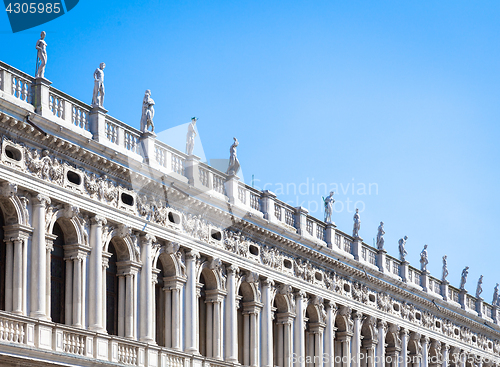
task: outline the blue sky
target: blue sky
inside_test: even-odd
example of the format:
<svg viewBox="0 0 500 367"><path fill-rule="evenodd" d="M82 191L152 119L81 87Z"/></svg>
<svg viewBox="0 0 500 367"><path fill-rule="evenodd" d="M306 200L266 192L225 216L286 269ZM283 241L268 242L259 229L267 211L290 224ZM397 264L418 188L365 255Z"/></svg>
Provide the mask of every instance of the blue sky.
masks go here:
<svg viewBox="0 0 500 367"><path fill-rule="evenodd" d="M335 221L339 228L350 233L355 201L362 210L360 235L371 245L381 219L385 222L387 250L396 257L398 239L408 234L408 260L416 267L423 244L429 244L429 269L434 276L441 277L441 256L447 253L451 283L458 287L461 270L468 264L470 270L466 288L474 294L479 276L484 273L483 296L490 303L494 285L500 278L497 266L500 250L496 242L500 205L499 188L500 78L500 3L493 1L431 1L413 2L389 1L144 1L140 2L83 0L67 15L34 29L12 35L5 12L0 17L2 40L1 60L33 75L35 66L35 44L42 29L46 31L49 57L45 76L58 88L90 104L93 84L92 73L102 60L107 63L105 106L110 115L138 128L144 91L150 88L156 103L155 123L158 132L187 123L192 116L199 117L198 128L206 159L227 158L233 135L239 139L238 156L248 184L255 176L255 185L275 190L285 187L279 198L294 205L308 206L313 214L322 219L321 198L325 193L317 193L317 184L337 184Z"/></svg>

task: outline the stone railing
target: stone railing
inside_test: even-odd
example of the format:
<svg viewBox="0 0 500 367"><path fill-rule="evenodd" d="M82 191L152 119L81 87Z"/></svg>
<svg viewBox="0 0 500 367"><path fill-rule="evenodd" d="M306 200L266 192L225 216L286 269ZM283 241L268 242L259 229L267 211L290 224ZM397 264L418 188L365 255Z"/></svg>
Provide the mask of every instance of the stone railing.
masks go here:
<svg viewBox="0 0 500 367"><path fill-rule="evenodd" d="M187 365L207 365L219 367L233 366L233 364L223 362L200 356L196 356L145 343L105 334L101 334L73 327L11 314L0 310L0 350L2 345L20 345L30 348L30 356L44 362L48 357L51 362L58 362L67 361L68 354L88 361L101 360L131 366L156 366L183 367ZM47 356L47 351L54 352Z"/></svg>
<svg viewBox="0 0 500 367"><path fill-rule="evenodd" d="M29 104L33 104L33 88L35 83L35 79L29 75L18 70L0 61L0 90L4 92L6 95Z"/></svg>

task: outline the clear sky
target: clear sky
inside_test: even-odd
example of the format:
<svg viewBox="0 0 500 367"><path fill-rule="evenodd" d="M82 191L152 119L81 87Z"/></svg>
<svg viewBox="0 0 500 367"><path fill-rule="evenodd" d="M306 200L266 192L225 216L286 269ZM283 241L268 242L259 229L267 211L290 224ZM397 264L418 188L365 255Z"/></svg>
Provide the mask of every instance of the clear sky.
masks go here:
<svg viewBox="0 0 500 367"><path fill-rule="evenodd" d="M500 88L500 1L292 1L114 1L82 0L67 14L47 24L12 35L5 12L0 15L1 60L34 75L36 53L34 48L41 30L47 31L48 57L46 76L55 87L90 104L93 85L92 73L102 60L107 63L105 107L111 115L139 129L143 92L149 88L156 103L155 123L158 132L186 124L193 115L199 117L198 130L207 160L227 158L233 135L240 141L238 155L247 184L255 176L255 186L277 192L281 200L308 207L313 215L322 219L321 197L334 185L337 203L333 219L341 230L351 232L355 201L361 212L361 236L372 245L380 221L385 221L385 243L390 254L397 256L397 240L407 234L408 260L416 267L424 244L428 244L430 272L440 278L443 254L448 254L449 282L458 287L462 268L471 266L466 288L474 295L479 276L484 273L483 296L490 303L495 282L500 282L498 232L499 228ZM182 138L176 148L184 149Z"/></svg>

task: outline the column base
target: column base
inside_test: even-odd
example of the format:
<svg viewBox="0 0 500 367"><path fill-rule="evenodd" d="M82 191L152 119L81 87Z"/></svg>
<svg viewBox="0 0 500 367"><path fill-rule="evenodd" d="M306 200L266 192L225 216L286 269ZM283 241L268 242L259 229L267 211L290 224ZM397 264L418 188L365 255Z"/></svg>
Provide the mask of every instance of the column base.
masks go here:
<svg viewBox="0 0 500 367"><path fill-rule="evenodd" d="M185 349L184 352L195 355L195 356L199 356L201 355L196 348L187 348L189 349Z"/></svg>
<svg viewBox="0 0 500 367"><path fill-rule="evenodd" d="M139 339L141 340L139 341L143 342L153 345L157 345L157 344L154 339L153 339L149 337L144 337Z"/></svg>
<svg viewBox="0 0 500 367"><path fill-rule="evenodd" d="M107 330L106 330L100 326L94 325L90 326L89 325L89 330L95 332L107 334Z"/></svg>
<svg viewBox="0 0 500 367"><path fill-rule="evenodd" d="M31 314L30 312L30 317L43 320L47 320L49 319L44 313L38 312L32 312ZM15 311L13 313L17 314L21 314L23 313L18 313Z"/></svg>

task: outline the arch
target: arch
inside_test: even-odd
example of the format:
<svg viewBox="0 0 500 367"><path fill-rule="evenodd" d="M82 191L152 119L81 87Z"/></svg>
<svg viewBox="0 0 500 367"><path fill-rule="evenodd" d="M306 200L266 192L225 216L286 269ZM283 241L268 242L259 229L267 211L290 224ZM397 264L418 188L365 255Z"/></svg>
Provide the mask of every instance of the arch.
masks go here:
<svg viewBox="0 0 500 367"><path fill-rule="evenodd" d="M221 290L225 290L225 278L222 273L221 265L220 264L220 260L215 259L211 261L207 260L202 263L197 270L197 279L199 283L203 283L200 281L202 274L204 279L206 288L208 290L214 290L216 289Z"/></svg>
<svg viewBox="0 0 500 367"><path fill-rule="evenodd" d="M78 244L88 246L88 235L83 220L77 216L78 208L67 205L52 213L52 215L48 214L46 225L46 229L47 233L52 233L55 223L58 222L64 234L66 245L71 245Z"/></svg>
<svg viewBox="0 0 500 367"><path fill-rule="evenodd" d="M117 255L118 261L125 261L130 260L140 262L140 253L138 248L136 236L132 235L129 228L127 227L127 232L124 233L124 226L120 226L116 228L107 226L103 231L104 238L103 245L103 252L111 252L108 250L111 242L113 241Z"/></svg>
<svg viewBox="0 0 500 367"><path fill-rule="evenodd" d="M29 214L27 209L28 199L22 196L17 196L17 185L8 182L4 182L0 187L1 196L0 197L0 208L4 217L4 225L12 225L14 224L29 225Z"/></svg>
<svg viewBox="0 0 500 367"><path fill-rule="evenodd" d="M169 277L178 276L180 277L185 275L186 268L182 260L182 254L180 251L175 253L168 253L163 245L155 256L153 260L153 268L159 268L160 265L164 272L164 277Z"/></svg>

